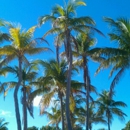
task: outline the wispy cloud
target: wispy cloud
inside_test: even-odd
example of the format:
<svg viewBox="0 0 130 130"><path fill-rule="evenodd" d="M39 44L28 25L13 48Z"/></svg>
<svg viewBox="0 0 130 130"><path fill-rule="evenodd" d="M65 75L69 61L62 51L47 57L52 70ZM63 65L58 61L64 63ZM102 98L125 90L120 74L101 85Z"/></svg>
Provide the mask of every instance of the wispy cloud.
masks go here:
<svg viewBox="0 0 130 130"><path fill-rule="evenodd" d="M14 117L10 111L0 110L0 116L10 117Z"/></svg>
<svg viewBox="0 0 130 130"><path fill-rule="evenodd" d="M42 96L36 96L33 101L33 106L35 107L39 107L40 99L41 101Z"/></svg>

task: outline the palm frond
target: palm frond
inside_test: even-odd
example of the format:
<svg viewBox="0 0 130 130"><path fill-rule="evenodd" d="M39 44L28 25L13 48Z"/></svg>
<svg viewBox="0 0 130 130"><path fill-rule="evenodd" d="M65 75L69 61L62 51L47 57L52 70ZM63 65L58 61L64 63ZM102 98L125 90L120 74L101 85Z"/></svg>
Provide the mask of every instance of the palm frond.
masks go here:
<svg viewBox="0 0 130 130"><path fill-rule="evenodd" d="M44 112L44 111L49 105L53 96L54 96L55 92L56 91L51 91L53 92L49 92L49 93L44 95L44 98L43 96L40 102L40 114L41 116Z"/></svg>
<svg viewBox="0 0 130 130"><path fill-rule="evenodd" d="M70 20L69 24L73 26L82 25L90 24L90 25L94 26L95 24L95 23L91 17L85 16L84 17L74 18Z"/></svg>
<svg viewBox="0 0 130 130"><path fill-rule="evenodd" d="M17 46L20 46L20 28L10 28L9 32L10 31L11 38L13 39L13 43Z"/></svg>
<svg viewBox="0 0 130 130"><path fill-rule="evenodd" d="M1 67L0 74L1 75L3 75L4 73L4 75L10 72L11 73L16 74L17 76L18 73L19 72L12 67L10 66L6 66L2 68Z"/></svg>
<svg viewBox="0 0 130 130"><path fill-rule="evenodd" d="M55 5L52 9L52 13L53 17L55 15L61 16L65 16L65 11L63 7L57 4L58 5Z"/></svg>
<svg viewBox="0 0 130 130"><path fill-rule="evenodd" d="M31 48L26 50L25 48L24 53L27 54L32 55L41 53L47 51L51 51L52 52L50 48L45 47L41 47L37 48L39 47L35 48L29 47Z"/></svg>
<svg viewBox="0 0 130 130"><path fill-rule="evenodd" d="M116 75L113 80L110 86L110 98L112 96L113 90L116 84L119 82L120 78L124 72L126 70L123 68L121 69L120 70Z"/></svg>
<svg viewBox="0 0 130 130"><path fill-rule="evenodd" d="M40 26L46 22L49 21L54 21L56 18L52 15L47 15L39 17L38 22Z"/></svg>
<svg viewBox="0 0 130 130"><path fill-rule="evenodd" d="M58 35L61 31L61 28L52 28L52 29L48 31L44 34L43 38L50 34L54 34L58 33Z"/></svg>
<svg viewBox="0 0 130 130"><path fill-rule="evenodd" d="M127 107L127 106L124 102L118 101L115 102L114 101L112 105L116 107Z"/></svg>
<svg viewBox="0 0 130 130"><path fill-rule="evenodd" d="M4 40L9 41L10 39L10 38L9 34L1 32L0 33L0 42L3 42Z"/></svg>

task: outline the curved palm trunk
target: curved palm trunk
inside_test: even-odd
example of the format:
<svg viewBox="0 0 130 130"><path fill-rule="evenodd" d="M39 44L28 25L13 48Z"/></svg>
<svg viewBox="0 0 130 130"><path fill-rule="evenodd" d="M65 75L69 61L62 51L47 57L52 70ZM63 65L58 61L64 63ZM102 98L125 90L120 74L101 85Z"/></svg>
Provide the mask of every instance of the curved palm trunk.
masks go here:
<svg viewBox="0 0 130 130"><path fill-rule="evenodd" d="M86 118L86 130L89 130L89 102L90 88L90 79L88 69L86 57L83 57L83 62L84 74L84 78L85 88L87 92L86 93L86 103L87 107Z"/></svg>
<svg viewBox="0 0 130 130"><path fill-rule="evenodd" d="M27 130L27 110L26 97L26 89L23 85L23 121L24 125L23 130Z"/></svg>
<svg viewBox="0 0 130 130"><path fill-rule="evenodd" d="M66 39L65 44L65 48L68 65L68 68L67 81L66 96L66 116L67 122L68 130L72 130L72 128L70 116L69 100L70 96L71 82L71 77L72 63L72 51L70 43L70 35L68 30L66 36L66 37L65 41Z"/></svg>
<svg viewBox="0 0 130 130"><path fill-rule="evenodd" d="M18 96L17 98L18 91L22 81L22 58L19 58L19 73L18 82L15 88L14 93L14 99L15 109L15 113L17 125L17 130L21 130L21 122L19 109Z"/></svg>

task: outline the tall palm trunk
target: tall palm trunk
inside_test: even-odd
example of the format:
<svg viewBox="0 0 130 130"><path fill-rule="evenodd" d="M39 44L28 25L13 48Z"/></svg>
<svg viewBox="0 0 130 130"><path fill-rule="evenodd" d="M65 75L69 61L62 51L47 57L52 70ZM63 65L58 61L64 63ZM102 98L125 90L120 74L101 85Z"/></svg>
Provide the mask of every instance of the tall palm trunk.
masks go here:
<svg viewBox="0 0 130 130"><path fill-rule="evenodd" d="M27 130L27 108L26 95L26 89L24 85L23 88L23 121L24 125L23 130Z"/></svg>
<svg viewBox="0 0 130 130"><path fill-rule="evenodd" d="M90 87L90 79L88 69L86 57L83 57L83 62L84 74L84 78L85 88L87 92L86 93L86 103L87 107L86 118L86 130L89 130L89 97L90 89L89 91Z"/></svg>
<svg viewBox="0 0 130 130"><path fill-rule="evenodd" d="M18 96L17 98L18 91L22 81L22 59L23 58L19 57L19 73L18 82L15 88L14 93L14 97L15 109L15 113L17 125L17 130L21 130L21 122L19 109Z"/></svg>
<svg viewBox="0 0 130 130"><path fill-rule="evenodd" d="M64 116L63 103L62 92L59 91L59 95L61 108L61 114L62 126L62 130L64 130ZM56 48L56 59L58 63L58 67L59 65L59 47L57 43Z"/></svg>
<svg viewBox="0 0 130 130"><path fill-rule="evenodd" d="M68 130L72 130L72 128L70 116L70 113L69 102L70 104L69 100L70 96L71 82L71 78L72 64L72 51L70 43L70 35L69 31L70 30L66 31L65 48L66 55L68 64L68 68L67 81L66 96L66 116L67 122Z"/></svg>
<svg viewBox="0 0 130 130"><path fill-rule="evenodd" d="M56 59L58 63L59 66L59 47L57 43L56 48Z"/></svg>
<svg viewBox="0 0 130 130"><path fill-rule="evenodd" d="M60 98L61 110L61 114L62 126L62 130L64 130L64 116L63 103L62 93L60 92L59 91Z"/></svg>
<svg viewBox="0 0 130 130"><path fill-rule="evenodd" d="M109 114L109 110L108 110L107 114L107 118L108 122L107 120L108 126L108 130L110 130L110 121Z"/></svg>
<svg viewBox="0 0 130 130"><path fill-rule="evenodd" d="M70 94L71 80L71 75L72 65L72 61L67 62L69 63L68 68L67 82L66 96L66 116L67 120L68 130L72 130L72 127L70 117L70 110L69 106L70 102L69 103ZM71 59L72 56L70 56L70 60L72 60L72 57Z"/></svg>
<svg viewBox="0 0 130 130"><path fill-rule="evenodd" d="M90 124L90 130L92 130L92 126Z"/></svg>

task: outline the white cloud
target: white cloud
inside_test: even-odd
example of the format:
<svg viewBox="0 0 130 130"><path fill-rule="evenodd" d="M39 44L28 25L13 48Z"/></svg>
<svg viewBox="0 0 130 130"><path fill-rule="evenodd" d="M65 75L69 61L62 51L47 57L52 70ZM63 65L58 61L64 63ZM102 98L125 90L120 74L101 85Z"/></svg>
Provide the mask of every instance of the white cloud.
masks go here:
<svg viewBox="0 0 130 130"><path fill-rule="evenodd" d="M0 110L0 116L13 117L14 117L10 111Z"/></svg>
<svg viewBox="0 0 130 130"><path fill-rule="evenodd" d="M42 96L36 96L33 101L33 106L35 107L39 107L40 99L41 101Z"/></svg>

